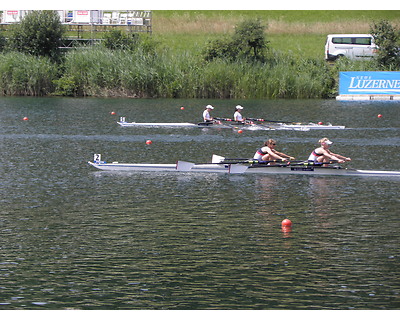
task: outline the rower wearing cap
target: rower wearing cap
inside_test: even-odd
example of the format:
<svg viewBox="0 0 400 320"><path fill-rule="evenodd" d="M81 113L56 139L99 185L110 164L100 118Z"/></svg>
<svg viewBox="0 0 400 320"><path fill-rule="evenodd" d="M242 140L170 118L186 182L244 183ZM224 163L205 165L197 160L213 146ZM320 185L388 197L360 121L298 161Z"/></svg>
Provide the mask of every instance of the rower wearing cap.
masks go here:
<svg viewBox="0 0 400 320"><path fill-rule="evenodd" d="M276 141L273 139L269 139L269 140L265 142L263 147L258 149L253 157L253 159L255 159L259 161L270 161L281 160L283 161L294 160L295 158L285 154L276 150L275 151Z"/></svg>
<svg viewBox="0 0 400 320"><path fill-rule="evenodd" d="M210 111L214 109L215 108L211 105L207 105L205 108L205 110L203 112L203 121L206 122L212 122L213 120L213 119L210 114Z"/></svg>
<svg viewBox="0 0 400 320"><path fill-rule="evenodd" d="M330 160L334 160L340 162L338 163L343 163L346 161L351 161L351 158L346 157L332 152L329 149L333 142L328 139L327 137L320 139L319 142L321 146L313 150L308 159L308 161L318 162L323 163L329 162Z"/></svg>
<svg viewBox="0 0 400 320"><path fill-rule="evenodd" d="M234 120L235 121L241 124L243 124L245 121L245 117L244 119L241 113L241 110L243 110L243 107L240 105L238 105L235 107Z"/></svg>

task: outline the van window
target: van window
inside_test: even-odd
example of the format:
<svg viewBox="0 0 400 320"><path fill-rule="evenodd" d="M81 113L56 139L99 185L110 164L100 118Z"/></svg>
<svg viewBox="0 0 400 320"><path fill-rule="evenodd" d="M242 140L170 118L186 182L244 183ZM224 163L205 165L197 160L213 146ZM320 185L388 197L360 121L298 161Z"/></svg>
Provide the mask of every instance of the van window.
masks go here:
<svg viewBox="0 0 400 320"><path fill-rule="evenodd" d="M369 37L333 37L332 39L332 43L337 44L348 44L367 45L371 45L371 38Z"/></svg>

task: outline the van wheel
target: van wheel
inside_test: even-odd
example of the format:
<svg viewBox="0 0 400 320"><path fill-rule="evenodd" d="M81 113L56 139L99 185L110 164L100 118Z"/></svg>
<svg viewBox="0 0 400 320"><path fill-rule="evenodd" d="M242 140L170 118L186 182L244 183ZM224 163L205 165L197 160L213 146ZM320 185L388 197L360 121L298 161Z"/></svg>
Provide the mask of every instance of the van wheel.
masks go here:
<svg viewBox="0 0 400 320"><path fill-rule="evenodd" d="M340 54L336 56L335 61L337 61L337 60L342 58L345 56L342 54Z"/></svg>

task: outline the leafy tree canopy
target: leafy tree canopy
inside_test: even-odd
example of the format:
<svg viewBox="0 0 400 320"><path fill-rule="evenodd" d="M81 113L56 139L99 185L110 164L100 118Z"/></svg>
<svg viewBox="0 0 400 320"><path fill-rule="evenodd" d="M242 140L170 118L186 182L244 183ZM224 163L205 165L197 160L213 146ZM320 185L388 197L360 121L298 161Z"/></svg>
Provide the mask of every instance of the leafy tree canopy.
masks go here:
<svg viewBox="0 0 400 320"><path fill-rule="evenodd" d="M230 37L227 37L223 39L219 39L209 42L203 53L206 61L210 61L216 58L224 58L232 61L242 59L263 60L265 57L265 49L267 49L268 40L266 40L264 31L265 27L262 25L260 20L248 20L236 25L234 34Z"/></svg>
<svg viewBox="0 0 400 320"><path fill-rule="evenodd" d="M379 48L377 56L377 60L380 65L386 68L391 69L400 69L400 30L396 30L388 21L382 19L382 21L375 23L371 26L371 34L375 37L375 42Z"/></svg>
<svg viewBox="0 0 400 320"><path fill-rule="evenodd" d="M19 24L15 25L10 38L9 47L14 50L38 56L46 56L55 61L59 60L60 56L60 47L62 42L62 38L64 34L64 29L61 23L59 15L56 11L33 11L25 16Z"/></svg>

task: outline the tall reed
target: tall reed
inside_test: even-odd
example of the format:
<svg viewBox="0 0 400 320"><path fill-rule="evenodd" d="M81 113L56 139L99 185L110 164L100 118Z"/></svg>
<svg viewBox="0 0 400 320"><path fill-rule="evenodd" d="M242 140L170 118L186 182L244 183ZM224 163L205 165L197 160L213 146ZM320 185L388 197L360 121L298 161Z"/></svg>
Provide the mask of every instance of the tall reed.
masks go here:
<svg viewBox="0 0 400 320"><path fill-rule="evenodd" d="M237 61L233 62L221 59L205 62L201 57L188 52L179 53L163 51L150 54L142 50L130 51L113 51L98 47L70 51L66 56L58 76L56 66L44 58L39 58L19 53L9 53L0 55L0 92L4 95L44 95L54 93L61 95L92 96L115 96L149 98L263 99L288 98L294 99L315 98L327 98L335 95L337 88L337 75L341 68L349 70L354 69L362 70L366 68L371 70L372 64L345 62L339 62L333 67L329 66L322 60L301 58L275 52L271 52L266 62Z"/></svg>
<svg viewBox="0 0 400 320"><path fill-rule="evenodd" d="M39 96L43 96L51 93L54 89L53 81L58 78L58 69L56 65L51 62L48 58L37 57L17 52L6 53L0 54L0 95L16 95Z"/></svg>
<svg viewBox="0 0 400 320"><path fill-rule="evenodd" d="M180 54L164 52L153 55L149 55L141 51L134 52L114 51L96 48L72 52L67 56L64 76L74 79L82 95L110 96L115 95L142 97L187 98L237 98L323 98L328 96L332 88L333 81L329 70L324 61L317 61L310 59L293 58L285 55L272 54L270 60L264 63L256 62L216 60L206 63L200 58L186 52Z"/></svg>

